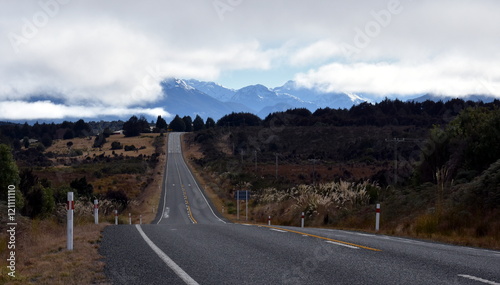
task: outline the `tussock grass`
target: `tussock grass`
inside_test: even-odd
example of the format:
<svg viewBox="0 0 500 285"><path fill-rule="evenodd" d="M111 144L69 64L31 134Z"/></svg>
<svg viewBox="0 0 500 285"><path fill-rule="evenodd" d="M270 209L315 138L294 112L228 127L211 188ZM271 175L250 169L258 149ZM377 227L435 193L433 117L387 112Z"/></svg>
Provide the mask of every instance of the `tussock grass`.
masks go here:
<svg viewBox="0 0 500 285"><path fill-rule="evenodd" d="M0 283L5 284L109 284L104 273L104 264L101 257L98 253L98 245L101 238L101 232L106 224L95 225L87 223L74 225L74 250L69 252L66 248L66 226L53 219L45 220L24 220L22 225L23 231L17 232L16 239L17 246L16 251L16 278L7 277L5 261L1 260L2 272Z"/></svg>

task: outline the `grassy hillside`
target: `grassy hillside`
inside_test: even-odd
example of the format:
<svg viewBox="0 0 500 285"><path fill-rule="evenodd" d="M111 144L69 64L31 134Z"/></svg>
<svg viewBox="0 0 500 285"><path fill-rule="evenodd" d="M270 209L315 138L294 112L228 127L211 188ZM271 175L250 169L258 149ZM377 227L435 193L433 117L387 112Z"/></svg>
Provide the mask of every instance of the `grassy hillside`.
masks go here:
<svg viewBox="0 0 500 285"><path fill-rule="evenodd" d="M470 245L500 248L500 223L497 218L500 213L500 181L497 176L500 156L497 150L500 143L500 112L498 107L471 106L451 117L442 126L416 125L398 123L377 125L369 124L337 126L305 123L313 120L312 114L305 114L305 118L294 116L288 123L245 126L235 124L187 134L185 140L191 155L188 160L218 197L229 215L234 218L236 202L233 198L235 190L251 190L253 195L250 205L251 220L264 223L270 214L276 224L299 225L300 212L306 212L307 225L367 230L374 231L375 204L380 203L382 207L382 233L422 237ZM397 171L394 159L397 154Z"/></svg>

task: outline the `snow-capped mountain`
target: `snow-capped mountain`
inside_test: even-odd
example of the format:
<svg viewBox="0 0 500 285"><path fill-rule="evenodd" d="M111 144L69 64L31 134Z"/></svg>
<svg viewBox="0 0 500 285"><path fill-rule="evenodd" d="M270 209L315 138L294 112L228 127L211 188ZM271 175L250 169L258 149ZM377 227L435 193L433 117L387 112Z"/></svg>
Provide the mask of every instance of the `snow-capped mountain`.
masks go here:
<svg viewBox="0 0 500 285"><path fill-rule="evenodd" d="M265 118L270 113L295 108L306 108L313 112L317 109L326 107L335 108L349 108L353 105L370 100L355 94L345 93L329 93L321 92L313 88L307 88L299 86L293 81L289 81L280 87L270 88L260 84L247 86L237 90L227 88L214 82L208 82L191 79L187 80L175 79L167 79L162 82L163 90L166 96L162 103L169 113L183 115L189 115L198 114L204 117L209 116L219 118L226 114L233 112L250 112Z"/></svg>
<svg viewBox="0 0 500 285"><path fill-rule="evenodd" d="M232 112L250 112L251 110L242 105L222 102L193 87L183 80L170 78L161 82L161 86L164 94L163 99L155 104L155 107L163 107L168 112L173 115L177 114L181 116L190 116L194 118L194 116L199 115L204 118L211 117L217 120L219 118Z"/></svg>
<svg viewBox="0 0 500 285"><path fill-rule="evenodd" d="M349 108L355 105L359 104L363 102L371 102L371 100L362 96L356 94L344 92L323 92L318 90L314 88L308 88L300 86L294 81L287 81L283 86L274 88L273 91L284 94L290 94L295 96L303 100L307 100L314 104L318 108L323 108L327 107L334 108Z"/></svg>
<svg viewBox="0 0 500 285"><path fill-rule="evenodd" d="M451 100L455 98L453 97L441 96L433 94L427 94L422 96L415 98L407 100L408 101L421 102L419 103L424 102L428 100L438 102L436 101L441 101L446 102ZM493 102L496 98L491 96L485 95L467 95L469 96L461 97L455 97L466 101L481 102L488 103Z"/></svg>
<svg viewBox="0 0 500 285"><path fill-rule="evenodd" d="M185 80L186 83L195 88L216 99L220 101L225 102L229 101L233 97L236 92L236 90L228 88L214 82L209 82L201 81L194 79Z"/></svg>

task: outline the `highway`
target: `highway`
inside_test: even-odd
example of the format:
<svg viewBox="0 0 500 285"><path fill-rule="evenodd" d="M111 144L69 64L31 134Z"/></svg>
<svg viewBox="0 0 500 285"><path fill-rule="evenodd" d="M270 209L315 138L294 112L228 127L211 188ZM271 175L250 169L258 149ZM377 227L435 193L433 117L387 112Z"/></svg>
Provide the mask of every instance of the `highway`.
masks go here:
<svg viewBox="0 0 500 285"><path fill-rule="evenodd" d="M148 225L128 225L108 226L103 233L100 252L104 256L105 272L113 284L480 284L500 284L500 251L463 247L425 241L348 231L230 223L219 215L192 176L182 157L179 133L171 133L169 137L167 166L158 215L153 223Z"/></svg>

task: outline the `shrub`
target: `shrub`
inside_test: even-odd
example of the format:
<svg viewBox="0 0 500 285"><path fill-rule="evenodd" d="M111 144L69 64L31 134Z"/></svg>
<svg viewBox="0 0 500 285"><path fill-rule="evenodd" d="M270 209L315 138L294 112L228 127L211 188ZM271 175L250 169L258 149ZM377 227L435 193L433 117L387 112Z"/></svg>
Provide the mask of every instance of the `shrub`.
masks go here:
<svg viewBox="0 0 500 285"><path fill-rule="evenodd" d="M112 150L123 149L123 145L119 142L115 141L111 143L111 148Z"/></svg>
<svg viewBox="0 0 500 285"><path fill-rule="evenodd" d="M133 151L138 149L133 145L126 145L124 148L125 151Z"/></svg>

